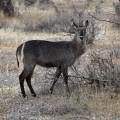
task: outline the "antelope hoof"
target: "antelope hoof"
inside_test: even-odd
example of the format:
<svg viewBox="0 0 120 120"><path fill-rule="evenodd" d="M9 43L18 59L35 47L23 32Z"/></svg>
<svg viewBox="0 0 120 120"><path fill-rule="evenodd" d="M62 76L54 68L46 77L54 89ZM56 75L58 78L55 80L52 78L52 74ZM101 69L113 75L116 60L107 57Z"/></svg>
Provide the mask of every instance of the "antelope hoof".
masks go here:
<svg viewBox="0 0 120 120"><path fill-rule="evenodd" d="M23 94L24 99L26 96L26 94Z"/></svg>
<svg viewBox="0 0 120 120"><path fill-rule="evenodd" d="M37 97L37 95L36 94L32 94L33 97Z"/></svg>
<svg viewBox="0 0 120 120"><path fill-rule="evenodd" d="M53 93L53 89L51 87L49 91L51 95Z"/></svg>

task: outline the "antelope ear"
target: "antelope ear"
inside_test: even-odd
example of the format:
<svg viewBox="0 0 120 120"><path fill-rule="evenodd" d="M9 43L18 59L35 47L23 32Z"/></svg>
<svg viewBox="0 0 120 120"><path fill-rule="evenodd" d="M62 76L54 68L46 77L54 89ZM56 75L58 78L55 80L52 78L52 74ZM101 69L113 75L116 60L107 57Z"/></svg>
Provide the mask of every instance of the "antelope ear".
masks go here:
<svg viewBox="0 0 120 120"><path fill-rule="evenodd" d="M87 27L89 25L89 21L87 20L85 23L85 27Z"/></svg>
<svg viewBox="0 0 120 120"><path fill-rule="evenodd" d="M74 29L78 29L78 25L72 20L71 21L71 27L76 28Z"/></svg>

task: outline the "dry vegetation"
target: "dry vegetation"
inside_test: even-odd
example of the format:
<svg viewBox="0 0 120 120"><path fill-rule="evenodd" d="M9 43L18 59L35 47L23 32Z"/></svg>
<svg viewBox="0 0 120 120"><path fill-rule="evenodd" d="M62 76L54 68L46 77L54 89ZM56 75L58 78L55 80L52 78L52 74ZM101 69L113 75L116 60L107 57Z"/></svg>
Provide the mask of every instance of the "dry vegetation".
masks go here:
<svg viewBox="0 0 120 120"><path fill-rule="evenodd" d="M120 94L119 96L120 87L120 28L114 24L103 21L99 21L89 15L87 11L94 15L103 19L117 21L120 13L119 8L120 4L118 0L108 0L104 1L100 0L99 1L95 0L52 0L52 2L47 2L43 3L42 0L38 0L33 4L29 6L24 5L23 0L12 0L13 6L14 6L15 16L12 18L7 18L1 12L0 19L0 120L120 120ZM40 39L52 41L71 40L74 34L70 34L70 22L73 18L78 24L82 21L87 19L90 21L90 25L88 31L87 39L94 43L88 46L88 51L78 60L76 62L69 70L69 85L71 94L69 98L66 96L64 84L62 75L55 87L54 91L52 95L49 94L49 89L52 83L54 75L54 69L48 69L37 66L34 72L32 80L33 87L37 93L37 97L33 98L31 95L25 82L25 87L28 97L24 99L21 95L19 84L18 76L22 70L22 63L19 70L16 63L15 53L17 46L23 42L32 39ZM100 88L96 87L98 86L98 80L100 83ZM117 15L117 18L112 16ZM92 83L94 84L87 84Z"/></svg>

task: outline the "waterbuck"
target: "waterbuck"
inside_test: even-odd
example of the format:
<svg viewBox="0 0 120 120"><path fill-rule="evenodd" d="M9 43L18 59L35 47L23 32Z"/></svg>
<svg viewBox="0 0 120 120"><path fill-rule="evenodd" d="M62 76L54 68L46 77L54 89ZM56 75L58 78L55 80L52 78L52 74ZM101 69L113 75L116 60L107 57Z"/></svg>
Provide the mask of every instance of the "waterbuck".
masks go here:
<svg viewBox="0 0 120 120"><path fill-rule="evenodd" d="M19 78L20 86L23 97L27 97L26 96L24 88L24 79L26 79L27 84L33 96L36 96L31 84L31 79L34 69L36 65L39 65L43 67L55 67L57 68L54 80L52 85L50 89L51 94L53 91L54 86L61 74L62 73L63 73L64 81L66 86L66 90L69 91L68 84L68 67L72 65L78 57L79 57L85 52L86 48L86 38L85 40L86 29L88 25L88 20L86 21L84 26L78 26L72 19L71 24L75 30L75 34L73 40L71 41L65 41L53 42L41 40L31 40L24 43L19 46L16 51L16 55L18 67L19 67L19 58L21 59L24 65L24 69L20 75Z"/></svg>

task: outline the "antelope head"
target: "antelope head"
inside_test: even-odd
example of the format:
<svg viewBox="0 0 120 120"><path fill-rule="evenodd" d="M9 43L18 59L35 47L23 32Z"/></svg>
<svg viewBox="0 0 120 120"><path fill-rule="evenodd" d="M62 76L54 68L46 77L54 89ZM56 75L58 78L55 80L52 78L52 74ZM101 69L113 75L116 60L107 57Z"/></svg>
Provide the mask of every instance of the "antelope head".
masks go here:
<svg viewBox="0 0 120 120"><path fill-rule="evenodd" d="M72 19L71 21L71 26L74 27L75 31L75 34L78 42L80 42L84 40L86 34L86 30L89 23L88 20L86 21L84 26L78 26Z"/></svg>

